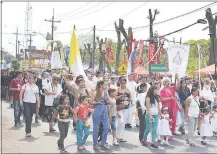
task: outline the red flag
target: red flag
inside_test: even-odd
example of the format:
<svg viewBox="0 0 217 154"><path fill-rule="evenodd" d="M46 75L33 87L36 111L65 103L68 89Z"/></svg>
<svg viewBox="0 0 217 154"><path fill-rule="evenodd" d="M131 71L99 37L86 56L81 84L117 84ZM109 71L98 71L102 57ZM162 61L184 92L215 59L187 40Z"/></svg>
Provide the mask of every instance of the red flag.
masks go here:
<svg viewBox="0 0 217 154"><path fill-rule="evenodd" d="M133 33L131 33L130 38L130 43L129 47L128 60L130 56L130 55L132 51L133 46L132 48L133 38Z"/></svg>
<svg viewBox="0 0 217 154"><path fill-rule="evenodd" d="M138 50L139 54L139 58L137 59L142 60L142 53L144 44L144 40L140 40L139 45L139 49Z"/></svg>
<svg viewBox="0 0 217 154"><path fill-rule="evenodd" d="M151 63L155 63L155 58L153 58L153 57L155 53L154 43L150 43L149 45L148 54L148 59L150 62Z"/></svg>

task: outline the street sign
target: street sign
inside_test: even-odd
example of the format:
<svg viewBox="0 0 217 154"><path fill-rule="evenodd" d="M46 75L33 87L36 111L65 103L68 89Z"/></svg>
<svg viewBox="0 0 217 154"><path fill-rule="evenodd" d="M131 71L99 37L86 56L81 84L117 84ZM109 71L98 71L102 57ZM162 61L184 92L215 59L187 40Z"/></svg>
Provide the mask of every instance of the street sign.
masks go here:
<svg viewBox="0 0 217 154"><path fill-rule="evenodd" d="M151 72L167 72L167 69L165 64L151 64Z"/></svg>
<svg viewBox="0 0 217 154"><path fill-rule="evenodd" d="M121 63L121 67L120 65L119 68L117 70L120 74L125 75L127 73L127 69L126 65L122 64Z"/></svg>

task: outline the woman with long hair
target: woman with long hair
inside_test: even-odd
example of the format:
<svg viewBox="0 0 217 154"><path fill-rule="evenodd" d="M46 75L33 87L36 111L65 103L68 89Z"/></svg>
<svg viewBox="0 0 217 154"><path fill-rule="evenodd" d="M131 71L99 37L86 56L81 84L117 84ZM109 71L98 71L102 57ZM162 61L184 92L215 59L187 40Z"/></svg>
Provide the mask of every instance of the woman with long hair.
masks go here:
<svg viewBox="0 0 217 154"><path fill-rule="evenodd" d="M110 147L106 144L108 132L109 132L109 125L108 108L108 102L107 104L108 99L108 95L106 91L104 89L104 82L102 81L98 81L96 87L96 92L93 93L91 100L91 103L92 101L94 105L93 120L93 148L97 150L100 150L102 146L105 149L110 149ZM100 145L97 144L98 134L100 123L102 123L103 127L102 140Z"/></svg>
<svg viewBox="0 0 217 154"><path fill-rule="evenodd" d="M152 142L151 147L156 148L158 148L155 141L157 136L157 131L158 125L159 115L161 115L159 102L158 91L157 87L151 87L148 91L146 97L145 106L146 104L146 110L147 110L145 118L146 128L144 135L144 137L142 143L145 147L147 144L147 137L151 130L151 132Z"/></svg>
<svg viewBox="0 0 217 154"><path fill-rule="evenodd" d="M185 134L184 124L185 118L185 114L184 112L186 99L191 95L190 89L187 87L187 84L185 80L181 80L180 83L180 88L178 90L178 95L180 99L180 102L182 106L182 110L180 111L181 115L182 123L180 126L179 131L183 134Z"/></svg>
<svg viewBox="0 0 217 154"><path fill-rule="evenodd" d="M162 107L168 107L169 115L173 122L172 123L172 129L171 127L172 134L175 134L176 122L177 112L178 108L175 95L176 90L179 88L180 84L179 77L178 79L178 74L176 74L175 77L177 85L175 85L171 86L170 81L171 80L167 77L163 79L163 86L164 86L162 90L160 92L160 102L162 103Z"/></svg>
<svg viewBox="0 0 217 154"><path fill-rule="evenodd" d="M20 96L20 102L21 106L23 104L24 109L25 123L26 126L25 127L26 135L27 137L31 137L31 131L32 117L36 110L36 107L37 105L40 106L39 91L39 90L38 86L34 83L35 77L33 75L29 75L28 79L28 83L23 85L21 89Z"/></svg>

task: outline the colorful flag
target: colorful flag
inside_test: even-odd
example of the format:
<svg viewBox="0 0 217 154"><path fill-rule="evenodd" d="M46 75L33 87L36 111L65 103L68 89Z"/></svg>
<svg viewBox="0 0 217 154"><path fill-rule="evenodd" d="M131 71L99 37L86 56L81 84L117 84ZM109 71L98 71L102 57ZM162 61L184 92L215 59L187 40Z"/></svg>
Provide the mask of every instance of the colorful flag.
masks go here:
<svg viewBox="0 0 217 154"><path fill-rule="evenodd" d="M75 30L75 26L74 25L73 33L71 39L70 47L69 60L69 66L71 73L75 73L77 75L83 75L85 79L87 79L82 63L79 47L79 43L76 36Z"/></svg>
<svg viewBox="0 0 217 154"><path fill-rule="evenodd" d="M154 43L150 43L149 45L148 54L148 61L151 63L155 63L155 58L153 58L154 54L155 54Z"/></svg>
<svg viewBox="0 0 217 154"><path fill-rule="evenodd" d="M137 48L133 48L128 61L128 69L127 67L128 71L127 69L127 75L128 75L134 72L134 62L136 58L136 53L135 49ZM134 41L132 44L132 47L134 47Z"/></svg>

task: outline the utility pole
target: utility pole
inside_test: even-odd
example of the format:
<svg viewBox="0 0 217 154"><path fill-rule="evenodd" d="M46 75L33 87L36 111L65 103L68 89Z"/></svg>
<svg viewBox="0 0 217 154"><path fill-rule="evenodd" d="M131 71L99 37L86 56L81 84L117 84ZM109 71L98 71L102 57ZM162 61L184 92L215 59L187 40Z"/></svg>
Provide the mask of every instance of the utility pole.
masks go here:
<svg viewBox="0 0 217 154"><path fill-rule="evenodd" d="M17 59L18 51L18 35L22 35L18 33L18 28L16 28L16 33L14 33L12 34L16 35L16 57Z"/></svg>
<svg viewBox="0 0 217 154"><path fill-rule="evenodd" d="M96 39L95 34L96 28L94 24L93 33L93 50L92 59L92 63L93 67L92 65L93 71L94 73L94 69L95 57L96 44L95 37Z"/></svg>
<svg viewBox="0 0 217 154"><path fill-rule="evenodd" d="M60 20L56 21L54 19L54 7L53 10L53 15L51 20L44 19L46 20L43 21L51 22L52 23L51 26L51 40L54 40L54 23L60 23ZM53 51L53 42L51 45L51 51Z"/></svg>

